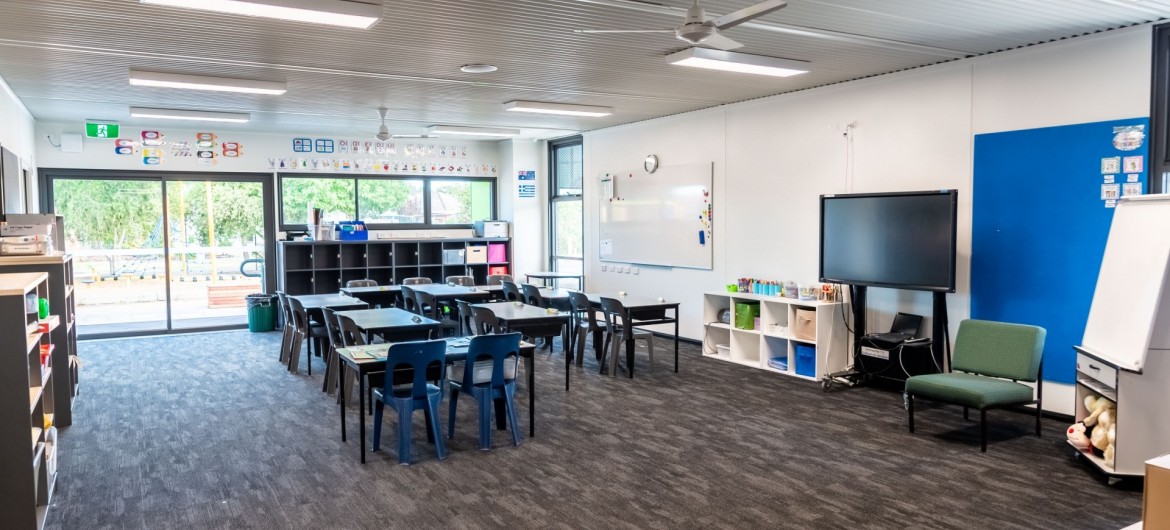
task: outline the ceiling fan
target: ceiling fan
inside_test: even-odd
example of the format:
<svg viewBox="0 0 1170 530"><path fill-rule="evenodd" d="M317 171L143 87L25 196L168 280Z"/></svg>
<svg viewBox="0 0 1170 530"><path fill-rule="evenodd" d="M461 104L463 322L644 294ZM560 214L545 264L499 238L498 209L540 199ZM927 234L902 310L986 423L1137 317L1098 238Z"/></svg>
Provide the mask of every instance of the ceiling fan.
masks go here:
<svg viewBox="0 0 1170 530"><path fill-rule="evenodd" d="M740 43L721 34L720 31L730 28L780 9L786 6L787 2L783 0L767 0L709 20L702 8L697 1L688 9L684 23L679 28L655 30L575 30L576 33L593 34L616 33L674 33L677 38L694 45L702 45L723 50L730 50L742 47Z"/></svg>
<svg viewBox="0 0 1170 530"><path fill-rule="evenodd" d="M390 139L391 135L387 126L386 121L388 110L386 107L380 107L377 109L381 120L381 124L376 135L377 140L382 141Z"/></svg>

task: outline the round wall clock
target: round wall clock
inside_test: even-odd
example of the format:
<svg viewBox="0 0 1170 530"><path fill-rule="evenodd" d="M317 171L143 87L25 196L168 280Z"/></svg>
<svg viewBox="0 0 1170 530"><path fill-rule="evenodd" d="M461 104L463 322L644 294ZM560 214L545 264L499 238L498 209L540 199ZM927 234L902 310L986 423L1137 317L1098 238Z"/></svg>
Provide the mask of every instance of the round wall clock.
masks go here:
<svg viewBox="0 0 1170 530"><path fill-rule="evenodd" d="M646 172L651 173L655 172L659 166L659 158L655 155L652 154L647 156L644 160L644 168Z"/></svg>

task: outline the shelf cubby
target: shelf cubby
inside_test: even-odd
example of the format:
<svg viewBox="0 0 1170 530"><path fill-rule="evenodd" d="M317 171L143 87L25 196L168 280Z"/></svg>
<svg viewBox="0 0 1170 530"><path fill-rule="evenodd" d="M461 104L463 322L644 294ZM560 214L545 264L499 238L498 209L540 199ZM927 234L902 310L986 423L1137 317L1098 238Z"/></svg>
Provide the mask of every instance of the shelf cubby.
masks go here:
<svg viewBox="0 0 1170 530"><path fill-rule="evenodd" d="M366 245L362 244L342 244L340 247L340 265L342 269L363 268L367 266L367 260Z"/></svg>
<svg viewBox="0 0 1170 530"><path fill-rule="evenodd" d="M313 267L315 270L326 269L336 269L340 268L340 244L322 244L315 247L313 253Z"/></svg>

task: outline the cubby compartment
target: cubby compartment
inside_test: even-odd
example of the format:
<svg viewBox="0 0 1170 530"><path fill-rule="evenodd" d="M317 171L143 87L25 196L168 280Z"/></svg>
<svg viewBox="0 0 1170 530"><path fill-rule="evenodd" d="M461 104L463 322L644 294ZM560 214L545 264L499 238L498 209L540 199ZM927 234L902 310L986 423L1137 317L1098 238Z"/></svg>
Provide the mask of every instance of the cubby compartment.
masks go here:
<svg viewBox="0 0 1170 530"><path fill-rule="evenodd" d="M420 266L418 276L430 278L433 283L444 283L443 267L440 265L434 265L430 266Z"/></svg>
<svg viewBox="0 0 1170 530"><path fill-rule="evenodd" d="M366 245L367 261L367 266L372 268L375 267L389 267L394 265L394 253L395 245L391 243L371 243Z"/></svg>
<svg viewBox="0 0 1170 530"><path fill-rule="evenodd" d="M313 269L336 269L340 267L340 245L336 244L323 244L315 247L313 254Z"/></svg>
<svg viewBox="0 0 1170 530"><path fill-rule="evenodd" d="M343 287L350 281L355 280L366 279L368 276L365 268L356 268L352 269L343 269L341 272L341 286Z"/></svg>
<svg viewBox="0 0 1170 530"><path fill-rule="evenodd" d="M783 373L791 373L794 365L791 354L790 342L787 339L765 334L761 343L761 361L765 368Z"/></svg>
<svg viewBox="0 0 1170 530"><path fill-rule="evenodd" d="M394 264L396 267L409 266L414 266L419 264L419 243L394 243Z"/></svg>
<svg viewBox="0 0 1170 530"><path fill-rule="evenodd" d="M740 364L756 367L760 367L760 340L758 334L733 329L730 336L730 361Z"/></svg>
<svg viewBox="0 0 1170 530"><path fill-rule="evenodd" d="M313 294L313 271L290 271L285 273L284 292L289 295Z"/></svg>
<svg viewBox="0 0 1170 530"><path fill-rule="evenodd" d="M480 264L478 265L468 265L466 268L466 274L473 277L475 285L487 285L488 267L486 264Z"/></svg>
<svg viewBox="0 0 1170 530"><path fill-rule="evenodd" d="M394 272L394 268L372 268L368 270L368 277L376 282L379 286L392 285L395 283Z"/></svg>
<svg viewBox="0 0 1170 530"><path fill-rule="evenodd" d="M341 281L340 270L319 270L314 271L313 282L313 294L324 294L337 293L342 286Z"/></svg>
<svg viewBox="0 0 1170 530"><path fill-rule="evenodd" d="M418 264L439 264L443 263L443 242L420 242L418 245Z"/></svg>
<svg viewBox="0 0 1170 530"><path fill-rule="evenodd" d="M468 267L461 265L444 265L442 274L445 282L447 277L454 276L463 276L468 275Z"/></svg>
<svg viewBox="0 0 1170 530"><path fill-rule="evenodd" d="M761 325L761 333L770 337L786 338L790 337L791 331L790 324L789 305L765 300L761 304L761 315L760 319Z"/></svg>
<svg viewBox="0 0 1170 530"><path fill-rule="evenodd" d="M340 258L341 268L345 269L354 268L362 268L366 267L367 258L366 251L366 245L362 244L342 244L340 247Z"/></svg>
<svg viewBox="0 0 1170 530"><path fill-rule="evenodd" d="M286 271L309 270L313 268L313 257L314 247L310 245L300 244L287 244L283 246L283 260Z"/></svg>
<svg viewBox="0 0 1170 530"><path fill-rule="evenodd" d="M419 271L418 267L396 267L394 272L395 276L395 283L400 285L403 284L405 279L419 276Z"/></svg>
<svg viewBox="0 0 1170 530"><path fill-rule="evenodd" d="M703 354L710 356L719 356L729 360L730 357L730 336L731 332L728 326L721 326L717 327L709 324L707 328L703 344ZM720 346L726 348L721 350Z"/></svg>

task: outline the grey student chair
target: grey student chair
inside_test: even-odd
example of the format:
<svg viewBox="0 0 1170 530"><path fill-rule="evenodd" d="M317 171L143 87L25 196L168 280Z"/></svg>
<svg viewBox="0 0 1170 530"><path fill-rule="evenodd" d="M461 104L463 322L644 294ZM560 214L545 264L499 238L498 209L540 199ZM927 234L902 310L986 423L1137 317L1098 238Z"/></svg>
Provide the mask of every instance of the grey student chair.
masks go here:
<svg viewBox="0 0 1170 530"><path fill-rule="evenodd" d="M510 281L501 282L503 296L506 301L523 301L524 299L518 286L514 283Z"/></svg>
<svg viewBox="0 0 1170 530"><path fill-rule="evenodd" d="M444 279L447 284L451 284L461 286L471 287L475 285L474 279L472 276L462 275L454 275L452 276L448 276Z"/></svg>
<svg viewBox="0 0 1170 530"><path fill-rule="evenodd" d="M325 354L326 369L323 381L322 391L332 395L336 388L339 360L337 356L337 348L345 347L340 326L337 322L336 310L324 307L322 310L328 337L328 345L324 348Z"/></svg>
<svg viewBox="0 0 1170 530"><path fill-rule="evenodd" d="M276 291L280 305L281 312L284 323L282 330L282 338L279 355L280 362L287 365L291 350L293 338L296 331L295 323L288 297L283 291Z"/></svg>
<svg viewBox="0 0 1170 530"><path fill-rule="evenodd" d="M598 323L595 309L589 300L586 294L572 290L569 294L569 299L575 325L575 361L578 366L582 366L587 337L592 334L594 338L595 344L601 343L603 339L603 333L606 329L603 321Z"/></svg>
<svg viewBox="0 0 1170 530"><path fill-rule="evenodd" d="M403 280L402 285L432 284L432 280L428 277L411 277Z"/></svg>
<svg viewBox="0 0 1170 530"><path fill-rule="evenodd" d="M499 285L503 282L512 282L514 278L510 275L506 274L497 274L493 275L489 275L487 278L487 285Z"/></svg>
<svg viewBox="0 0 1170 530"><path fill-rule="evenodd" d="M637 329L629 325L630 321L629 312L621 302L615 299L602 297L600 301L601 308L604 315L607 332L603 351L611 360L611 375L616 376L622 351L627 341L632 340L644 340L647 344L648 353L651 369L654 364L653 335L647 331ZM601 362L603 367L606 359L604 356Z"/></svg>
<svg viewBox="0 0 1170 530"><path fill-rule="evenodd" d="M354 280L350 280L346 282L346 288L357 287L375 287L379 285L375 280L369 279L356 279Z"/></svg>
<svg viewBox="0 0 1170 530"><path fill-rule="evenodd" d="M294 297L288 297L291 311L294 321L295 328L290 346L290 353L287 366L290 372L298 373L298 367L302 345L307 339L308 343L308 355L306 359L307 371L311 375L312 342L322 344L321 339L327 338L327 331L323 325L312 323L302 303Z"/></svg>
<svg viewBox="0 0 1170 530"><path fill-rule="evenodd" d="M403 305L403 309L409 312L417 314L421 314L422 312L417 303L417 299L415 295L415 291L409 287L404 283L400 289Z"/></svg>

